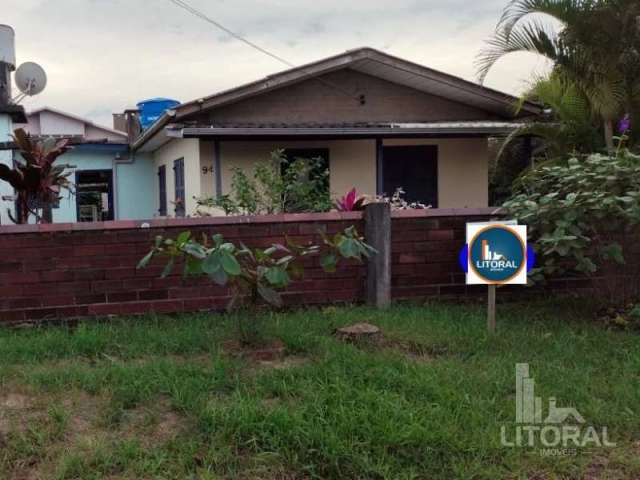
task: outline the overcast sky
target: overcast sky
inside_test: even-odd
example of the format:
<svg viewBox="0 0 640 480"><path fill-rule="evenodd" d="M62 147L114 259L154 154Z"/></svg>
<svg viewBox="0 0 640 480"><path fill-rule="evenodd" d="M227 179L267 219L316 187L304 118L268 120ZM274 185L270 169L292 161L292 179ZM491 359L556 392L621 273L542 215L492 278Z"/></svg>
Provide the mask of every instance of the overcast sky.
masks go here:
<svg viewBox="0 0 640 480"><path fill-rule="evenodd" d="M46 105L87 117L99 123L111 126L111 114L146 98L162 96L188 101L280 71L287 67L223 33L166 0L3 0L1 21L16 29L17 62L36 61L48 71L49 83L45 93L23 102L27 110ZM471 80L475 79L474 58L491 32L507 0L229 0L187 0L195 7L254 42L298 65L363 46L370 46L403 58ZM545 64L534 56L522 55L503 60L486 80L489 86L514 94L520 93L534 73L540 73Z"/></svg>

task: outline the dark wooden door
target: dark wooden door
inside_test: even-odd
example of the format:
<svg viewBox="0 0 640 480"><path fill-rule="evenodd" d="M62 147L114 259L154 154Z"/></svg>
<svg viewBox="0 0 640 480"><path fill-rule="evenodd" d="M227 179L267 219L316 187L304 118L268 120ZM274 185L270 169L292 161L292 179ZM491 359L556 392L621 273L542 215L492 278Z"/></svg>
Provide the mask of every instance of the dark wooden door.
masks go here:
<svg viewBox="0 0 640 480"><path fill-rule="evenodd" d="M406 192L404 198L409 202L420 202L437 209L438 191L438 153L437 146L384 146L383 151L383 190L386 195L391 196L400 186Z"/></svg>

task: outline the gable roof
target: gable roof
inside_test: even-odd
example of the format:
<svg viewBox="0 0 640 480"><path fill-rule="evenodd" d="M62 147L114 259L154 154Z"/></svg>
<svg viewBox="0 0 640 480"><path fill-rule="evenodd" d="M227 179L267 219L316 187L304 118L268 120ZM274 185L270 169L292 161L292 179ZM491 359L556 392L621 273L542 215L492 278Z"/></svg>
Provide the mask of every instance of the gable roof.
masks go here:
<svg viewBox="0 0 640 480"><path fill-rule="evenodd" d="M134 142L134 149L143 145L171 121L180 122L191 115L230 104L338 70L347 68L420 91L472 106L495 114L507 119L540 114L542 110L539 105L525 101L519 114L515 113L514 106L518 99L510 95L379 51L368 47L364 47L301 66L292 68L234 88L182 104L166 113Z"/></svg>
<svg viewBox="0 0 640 480"><path fill-rule="evenodd" d="M27 119L32 116L38 115L43 112L48 112L82 123L86 126L94 128L122 138L123 140L127 140L127 133L97 124L90 120L49 106L44 106L28 112L26 113Z"/></svg>

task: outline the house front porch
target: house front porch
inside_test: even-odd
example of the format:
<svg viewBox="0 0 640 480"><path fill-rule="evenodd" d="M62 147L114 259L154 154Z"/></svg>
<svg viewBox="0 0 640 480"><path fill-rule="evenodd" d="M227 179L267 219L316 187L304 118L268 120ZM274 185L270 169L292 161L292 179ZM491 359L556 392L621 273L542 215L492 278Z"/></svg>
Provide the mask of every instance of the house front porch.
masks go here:
<svg viewBox="0 0 640 480"><path fill-rule="evenodd" d="M259 161L268 159L273 151L281 149L294 157L309 158L320 156L326 160L330 174L330 189L332 197L339 198L354 187L362 195L392 195L398 187L404 188L406 201L419 202L437 208L480 208L488 206L488 169L489 159L488 136L503 135L515 126L511 123L487 122L458 122L426 126L393 126L394 131L384 131L380 128L349 128L308 127L304 128L250 127L185 127L169 130L167 135L179 141L168 144L171 151L162 155L164 148L159 149L161 158L184 158L185 180L186 214L190 215L195 208L193 197L230 194L234 168L250 172Z"/></svg>

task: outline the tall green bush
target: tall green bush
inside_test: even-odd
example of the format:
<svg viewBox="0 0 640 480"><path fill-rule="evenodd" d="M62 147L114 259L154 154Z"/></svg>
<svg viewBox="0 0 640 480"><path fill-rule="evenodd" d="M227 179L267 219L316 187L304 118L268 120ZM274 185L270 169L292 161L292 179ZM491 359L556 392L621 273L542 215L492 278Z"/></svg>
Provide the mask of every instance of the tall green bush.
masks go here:
<svg viewBox="0 0 640 480"><path fill-rule="evenodd" d="M514 196L503 205L518 221L529 226L529 234L538 254L538 266L531 277L538 280L574 272L604 280L597 284L596 291L602 293L609 302L625 301L636 292L638 284L637 260L632 254L638 239L636 228L640 222L640 157L621 149L616 155L595 154L584 158L572 158L566 161L541 165L522 176L514 186Z"/></svg>
<svg viewBox="0 0 640 480"><path fill-rule="evenodd" d="M227 215L251 215L289 213L320 212L329 211L332 207L329 188L329 172L321 158L300 158L288 159L283 150L273 151L269 160L258 162L252 172L248 173L239 168L234 168L232 172L231 193L220 196L196 199L199 213L205 215L208 208L221 208Z"/></svg>

